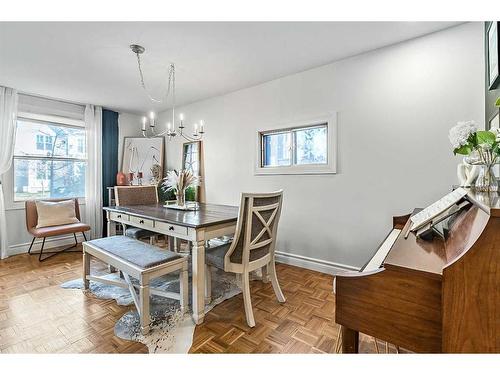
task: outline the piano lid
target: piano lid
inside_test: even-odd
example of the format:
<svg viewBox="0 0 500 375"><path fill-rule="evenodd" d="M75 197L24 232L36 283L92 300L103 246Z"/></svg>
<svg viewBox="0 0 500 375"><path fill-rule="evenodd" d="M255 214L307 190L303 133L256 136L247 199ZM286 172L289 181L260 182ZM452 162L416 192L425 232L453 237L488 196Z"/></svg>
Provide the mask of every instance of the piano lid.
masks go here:
<svg viewBox="0 0 500 375"><path fill-rule="evenodd" d="M465 211L458 214L449 230L449 235L446 241L437 236L431 242L419 238L411 231L405 240L405 236L412 222L409 219L383 263L386 269L394 268L402 268L413 271L422 272L434 277L441 278L444 268L473 246L486 226L490 216L500 216L500 201L498 193L480 193L469 189L467 199L473 204Z"/></svg>

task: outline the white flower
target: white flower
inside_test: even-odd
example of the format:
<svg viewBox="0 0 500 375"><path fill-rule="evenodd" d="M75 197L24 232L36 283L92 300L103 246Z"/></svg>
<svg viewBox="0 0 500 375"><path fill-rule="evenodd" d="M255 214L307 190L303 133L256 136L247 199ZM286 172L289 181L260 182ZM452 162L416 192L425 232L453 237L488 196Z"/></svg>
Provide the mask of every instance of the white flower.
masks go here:
<svg viewBox="0 0 500 375"><path fill-rule="evenodd" d="M452 145L455 149L465 145L468 141L468 138L477 130L476 125L474 121L468 121L464 122L458 122L457 125L450 129L449 134L449 139Z"/></svg>

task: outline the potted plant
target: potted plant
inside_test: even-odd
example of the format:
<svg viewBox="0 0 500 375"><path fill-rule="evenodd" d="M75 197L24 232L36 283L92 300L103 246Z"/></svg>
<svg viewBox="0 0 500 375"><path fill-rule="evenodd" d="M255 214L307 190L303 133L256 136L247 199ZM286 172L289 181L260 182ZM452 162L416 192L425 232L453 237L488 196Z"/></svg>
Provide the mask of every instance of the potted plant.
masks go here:
<svg viewBox="0 0 500 375"><path fill-rule="evenodd" d="M460 122L449 131L449 138L451 143L454 148L453 153L467 156L467 163L480 166L479 175L475 183L476 190L481 191L498 191L498 183L494 175L493 166L499 161L500 155L500 140L498 128L488 131L477 130L476 125L474 121L469 121L465 122Z"/></svg>
<svg viewBox="0 0 500 375"><path fill-rule="evenodd" d="M194 187L198 185L198 181L197 177L193 175L190 171L182 170L178 173L175 169L167 172L167 176L163 180L162 185L162 189L165 193L174 192L176 199L177 206L181 208L186 208L186 190L189 188Z"/></svg>

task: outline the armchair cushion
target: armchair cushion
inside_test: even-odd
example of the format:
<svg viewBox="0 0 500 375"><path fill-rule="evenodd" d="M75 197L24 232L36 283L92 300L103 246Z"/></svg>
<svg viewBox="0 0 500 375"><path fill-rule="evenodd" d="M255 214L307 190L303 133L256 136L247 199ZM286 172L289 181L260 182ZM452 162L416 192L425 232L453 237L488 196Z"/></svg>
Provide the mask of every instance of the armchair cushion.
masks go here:
<svg viewBox="0 0 500 375"><path fill-rule="evenodd" d="M79 220L76 216L74 200L65 200L57 202L53 201L45 201L41 200L35 202L38 216L38 221L36 227L37 229L46 227L63 225L66 224L70 224L79 223Z"/></svg>
<svg viewBox="0 0 500 375"><path fill-rule="evenodd" d="M84 232L90 230L90 226L83 223L79 222L77 223L69 224L38 228L30 228L29 231L33 236L38 238L55 236L67 234L78 233Z"/></svg>

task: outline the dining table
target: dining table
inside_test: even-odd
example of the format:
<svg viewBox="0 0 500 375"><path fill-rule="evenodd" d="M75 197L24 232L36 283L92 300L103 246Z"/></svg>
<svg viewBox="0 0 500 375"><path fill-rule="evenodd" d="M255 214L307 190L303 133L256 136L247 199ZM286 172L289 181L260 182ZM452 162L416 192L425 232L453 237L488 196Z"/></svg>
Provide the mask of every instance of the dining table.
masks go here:
<svg viewBox="0 0 500 375"><path fill-rule="evenodd" d="M205 312L205 247L208 240L223 236L230 236L235 233L239 207L234 206L204 203L197 203L195 209L189 210L182 210L175 208L170 208L166 205L160 203L149 205L126 205L103 207L106 212L108 236L116 235L116 223L145 229L174 238L185 240L191 242L192 254L192 316L195 323L200 325L203 321Z"/></svg>

